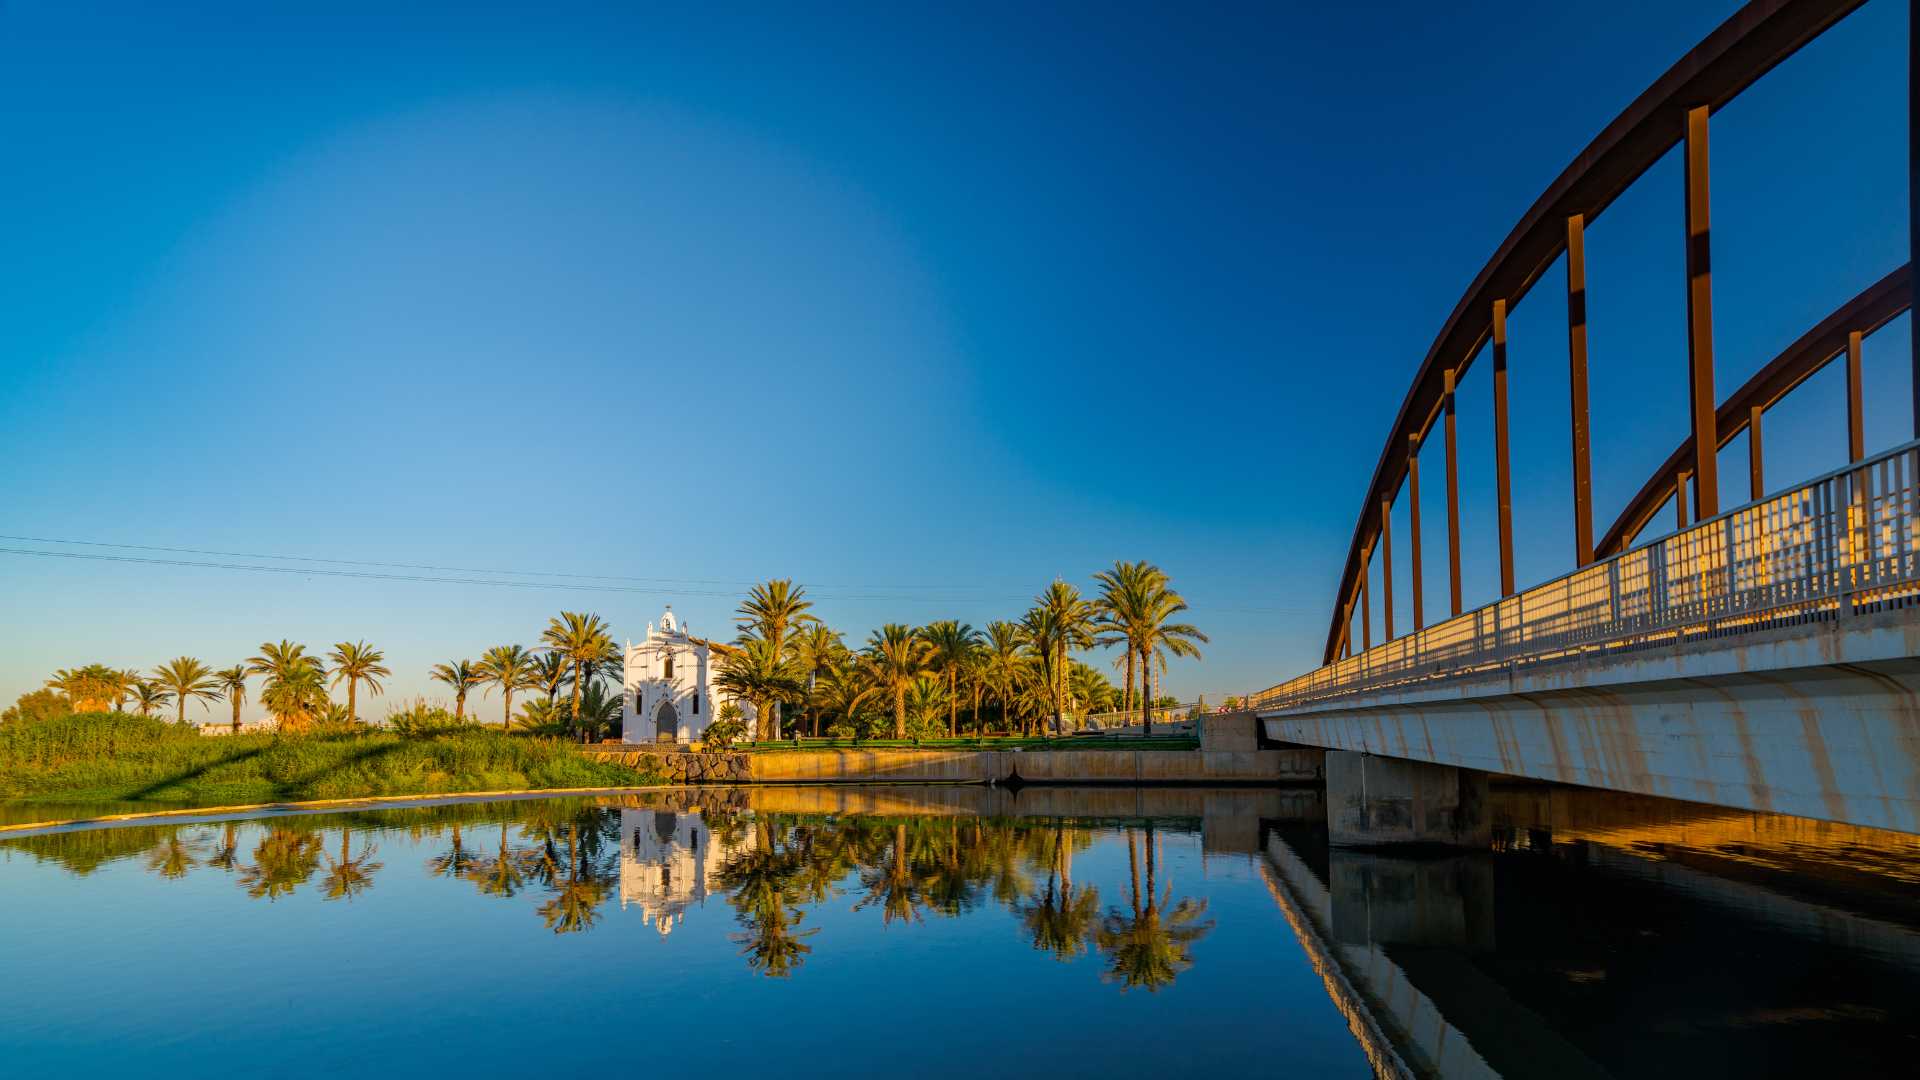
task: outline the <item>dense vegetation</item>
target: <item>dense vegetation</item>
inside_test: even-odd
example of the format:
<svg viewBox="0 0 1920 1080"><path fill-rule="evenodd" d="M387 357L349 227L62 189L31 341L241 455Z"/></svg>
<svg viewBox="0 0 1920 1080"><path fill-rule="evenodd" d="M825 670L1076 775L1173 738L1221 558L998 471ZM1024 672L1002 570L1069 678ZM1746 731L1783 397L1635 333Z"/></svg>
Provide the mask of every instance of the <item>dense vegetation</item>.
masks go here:
<svg viewBox="0 0 1920 1080"><path fill-rule="evenodd" d="M0 725L0 797L76 800L150 800L205 805L472 791L633 786L659 782L623 766L587 760L565 743L507 736L470 725L435 723L430 712L392 730L317 730L301 733L264 733L205 739L194 728L119 712L44 716Z"/></svg>
<svg viewBox="0 0 1920 1080"><path fill-rule="evenodd" d="M1017 734L1064 733L1090 713L1136 710L1150 734L1154 710L1175 703L1152 689L1170 657L1198 657L1205 633L1176 620L1188 607L1162 570L1146 562L1120 563L1093 576L1099 592L1090 599L1066 582L1052 582L1019 620L990 622L983 631L951 619L917 626L888 622L856 650L812 613L803 587L781 578L754 587L738 608L738 635L732 643L706 642L716 655L716 686L754 708L751 727L738 705L723 704L706 730L709 742L770 741L800 734L837 739L926 739L988 733ZM356 730L361 693L378 696L391 672L381 650L365 642L340 642L322 657L301 642L263 642L256 656L219 671L197 658L183 655L143 673L98 663L60 671L0 716L0 724L131 709L143 718L172 709L176 725L186 728L188 704L224 701L231 707L231 731L238 736L252 678L260 676L259 699L281 733ZM474 659L455 659L434 666L428 674L453 693L452 724L467 725L469 694L500 692L502 732L590 741L618 733L622 707L622 653L604 619L593 613L561 612L541 634L538 648L502 643ZM1114 666L1125 675L1121 688L1079 656L1103 648L1120 650ZM389 712L387 728L404 728L426 705ZM329 690L344 688L345 702L334 702Z"/></svg>
<svg viewBox="0 0 1920 1080"><path fill-rule="evenodd" d="M1154 677L1173 656L1196 657L1207 636L1192 625L1174 621L1188 606L1161 569L1145 562L1120 563L1094 576L1099 594L1089 599L1065 581L1052 582L1019 620L990 622L983 631L950 619L915 627L890 622L873 632L857 651L811 613L804 589L783 578L754 587L738 609L740 638L721 652L719 684L774 721L751 733L723 722L709 728L709 737L782 738L801 730L816 737L922 739L988 732L1020 733L1069 730L1073 718L1106 711L1138 709L1149 732L1153 716L1146 703L1170 704L1152 691ZM1125 683L1120 688L1078 655L1096 648L1117 648ZM796 706L799 727L792 727L787 706Z"/></svg>

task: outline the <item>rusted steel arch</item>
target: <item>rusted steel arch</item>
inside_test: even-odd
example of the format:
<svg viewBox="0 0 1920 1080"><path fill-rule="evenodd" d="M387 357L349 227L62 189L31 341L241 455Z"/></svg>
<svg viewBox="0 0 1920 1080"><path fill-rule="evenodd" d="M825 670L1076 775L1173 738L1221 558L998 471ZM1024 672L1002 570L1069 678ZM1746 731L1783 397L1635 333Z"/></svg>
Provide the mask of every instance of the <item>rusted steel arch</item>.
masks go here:
<svg viewBox="0 0 1920 1080"><path fill-rule="evenodd" d="M1816 325L1756 373L1717 408L1718 448L1724 448L1734 437L1747 429L1752 410L1769 408L1846 350L1850 333L1871 334L1912 306L1912 269L1910 263L1888 274ZM1690 434L1638 491L1596 545L1596 554L1602 558L1624 551L1676 489L1679 474L1690 466L1694 444Z"/></svg>
<svg viewBox="0 0 1920 1080"><path fill-rule="evenodd" d="M1526 212L1466 290L1429 349L1397 415L1363 500L1335 599L1325 649L1325 663L1337 660L1358 595L1360 572L1378 536L1381 505L1394 499L1407 473L1407 448L1427 433L1441 412L1448 375L1460 379L1491 334L1495 300L1513 309L1567 246L1568 219L1581 214L1589 225L1620 194L1685 137L1689 109L1718 109L1782 61L1861 5L1865 0L1753 0L1703 39L1601 131Z"/></svg>

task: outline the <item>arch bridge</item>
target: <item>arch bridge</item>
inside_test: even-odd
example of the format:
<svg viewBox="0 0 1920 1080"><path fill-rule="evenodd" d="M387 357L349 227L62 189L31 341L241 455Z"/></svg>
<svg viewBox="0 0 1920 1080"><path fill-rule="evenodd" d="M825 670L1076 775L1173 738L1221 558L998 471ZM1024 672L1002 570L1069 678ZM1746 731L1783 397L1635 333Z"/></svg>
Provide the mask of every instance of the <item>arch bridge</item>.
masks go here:
<svg viewBox="0 0 1920 1080"><path fill-rule="evenodd" d="M1914 305L1912 264L1896 266L1811 328L1726 396L1715 392L1708 135L1713 115L1775 66L1851 14L1863 0L1755 0L1719 26L1609 123L1529 208L1468 287L1440 329L1407 391L1364 495L1331 610L1322 666L1255 695L1250 703L1271 740L1328 748L1329 813L1336 842L1474 841L1488 772L1920 832L1920 535L1920 440L1869 449L1863 432L1862 342ZM1649 168L1678 146L1684 172L1685 329L1688 430L1596 540L1589 422L1585 230ZM1507 318L1559 260L1565 263L1573 547L1570 573L1527 589L1515 587L1507 388ZM1499 599L1463 610L1455 394L1471 364L1484 353L1491 365ZM1768 410L1832 362L1844 367L1846 467L1807 479L1767 475L1763 421ZM1427 619L1419 465L1432 440L1443 453L1448 613ZM1720 507L1719 452L1746 434L1748 502ZM1412 627L1394 626L1395 559L1410 587ZM1913 433L1920 437L1920 334L1913 334ZM1390 511L1405 490L1408 533L1397 545ZM1670 503L1675 531L1640 541ZM1370 569L1378 564L1378 596L1369 596Z"/></svg>

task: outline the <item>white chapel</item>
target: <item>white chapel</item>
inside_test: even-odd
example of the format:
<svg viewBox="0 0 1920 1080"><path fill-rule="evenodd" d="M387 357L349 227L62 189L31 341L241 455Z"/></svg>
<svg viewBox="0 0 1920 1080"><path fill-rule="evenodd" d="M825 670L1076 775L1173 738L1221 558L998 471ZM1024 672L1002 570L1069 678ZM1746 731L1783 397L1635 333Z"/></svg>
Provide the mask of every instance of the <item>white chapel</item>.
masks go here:
<svg viewBox="0 0 1920 1080"><path fill-rule="evenodd" d="M691 742L701 738L718 707L736 700L713 686L715 654L727 647L691 635L688 627L679 621L669 606L656 624L649 623L644 641L626 643L621 741L628 743ZM751 731L755 712L749 702L737 701L744 720Z"/></svg>

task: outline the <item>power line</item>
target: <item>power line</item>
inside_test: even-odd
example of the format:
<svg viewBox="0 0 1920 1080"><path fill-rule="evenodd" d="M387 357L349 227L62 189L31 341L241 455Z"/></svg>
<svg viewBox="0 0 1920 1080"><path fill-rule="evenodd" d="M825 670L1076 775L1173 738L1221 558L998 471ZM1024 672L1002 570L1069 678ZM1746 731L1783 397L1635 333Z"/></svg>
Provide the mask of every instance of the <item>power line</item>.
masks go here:
<svg viewBox="0 0 1920 1080"><path fill-rule="evenodd" d="M697 589L684 586L709 585L745 587L760 583L701 579L652 578L537 571L492 570L431 565L226 552L214 550L1 535L0 539L140 551L145 551L405 570L425 570L455 574L480 574L569 579L549 582L517 581L495 578L452 577L335 569L318 566L281 566L1 547L0 554L87 561L418 583L473 585L618 594L661 595L731 599L739 594L732 589ZM964 598L870 594L822 594L816 590L838 588L863 589L859 586L809 586L815 598L843 602L888 602L966 604L992 599L1024 604L1030 599L1020 594L980 595ZM1286 607L1231 607L1206 605L1207 612L1264 615L1320 614L1318 610ZM570 583L582 581L650 583L645 586ZM944 586L872 586L878 588L936 589ZM961 589L985 586L946 586Z"/></svg>
<svg viewBox="0 0 1920 1080"><path fill-rule="evenodd" d="M684 585L708 585L750 587L761 582L717 579L690 579L587 574L560 572L477 568L240 552L178 547L113 543L68 539L0 534L0 540L186 554L293 562L322 563L338 565L529 577L539 577ZM986 588L982 586L948 585L824 585L817 588L888 589Z"/></svg>

